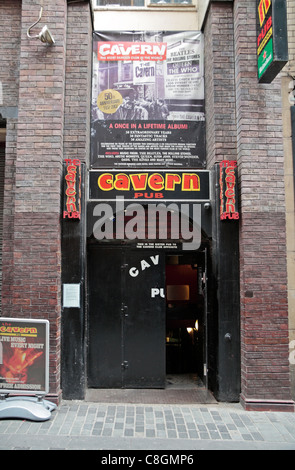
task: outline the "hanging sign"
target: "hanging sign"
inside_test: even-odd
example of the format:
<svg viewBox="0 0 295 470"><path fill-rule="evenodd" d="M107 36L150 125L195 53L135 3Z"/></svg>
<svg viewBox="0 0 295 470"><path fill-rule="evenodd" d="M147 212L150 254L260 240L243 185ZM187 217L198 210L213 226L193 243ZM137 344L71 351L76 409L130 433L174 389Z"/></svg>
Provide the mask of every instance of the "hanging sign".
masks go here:
<svg viewBox="0 0 295 470"><path fill-rule="evenodd" d="M257 57L258 77L259 83L271 83L273 80L288 61L287 19L287 13L286 0L257 0Z"/></svg>
<svg viewBox="0 0 295 470"><path fill-rule="evenodd" d="M49 389L49 322L46 320L38 320L6 318L2 317L0 320L0 393L11 393L37 395L47 394Z"/></svg>
<svg viewBox="0 0 295 470"><path fill-rule="evenodd" d="M209 171L205 170L172 171L162 170L157 171L147 170L138 171L134 170L130 171L100 170L93 170L89 172L89 179L90 199L95 200L103 200L114 201L118 197L123 196L126 201L131 201L160 202L165 200L182 201L210 201L210 190Z"/></svg>
<svg viewBox="0 0 295 470"><path fill-rule="evenodd" d="M237 186L238 182L237 177L237 162L235 161L224 160L219 164L220 168L219 178L220 192L220 220L235 220L239 219L238 204L238 199Z"/></svg>
<svg viewBox="0 0 295 470"><path fill-rule="evenodd" d="M79 159L66 159L64 167L64 191L63 214L63 219L76 220L80 220L81 216L81 163Z"/></svg>

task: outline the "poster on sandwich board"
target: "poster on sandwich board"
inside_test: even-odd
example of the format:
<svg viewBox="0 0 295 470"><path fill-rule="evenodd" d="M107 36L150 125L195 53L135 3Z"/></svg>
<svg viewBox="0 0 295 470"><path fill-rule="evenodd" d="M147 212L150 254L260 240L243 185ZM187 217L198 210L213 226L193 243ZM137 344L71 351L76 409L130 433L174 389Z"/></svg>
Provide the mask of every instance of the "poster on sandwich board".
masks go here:
<svg viewBox="0 0 295 470"><path fill-rule="evenodd" d="M49 389L49 324L48 320L39 320L15 318L8 318L0 317L0 394L31 395L44 395L48 393Z"/></svg>

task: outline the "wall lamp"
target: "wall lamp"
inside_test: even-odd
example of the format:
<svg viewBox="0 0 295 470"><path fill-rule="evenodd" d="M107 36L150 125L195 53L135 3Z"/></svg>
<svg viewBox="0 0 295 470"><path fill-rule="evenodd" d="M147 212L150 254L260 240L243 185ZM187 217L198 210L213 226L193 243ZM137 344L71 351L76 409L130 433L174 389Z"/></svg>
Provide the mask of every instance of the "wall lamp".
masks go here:
<svg viewBox="0 0 295 470"><path fill-rule="evenodd" d="M41 8L38 20L29 27L27 31L27 36L30 38L36 38L40 39L41 42L44 43L51 45L55 43L55 41L52 35L47 26L47 25L44 26L39 34L35 36L31 36L30 34L30 30L40 21L42 16L43 9L41 6Z"/></svg>

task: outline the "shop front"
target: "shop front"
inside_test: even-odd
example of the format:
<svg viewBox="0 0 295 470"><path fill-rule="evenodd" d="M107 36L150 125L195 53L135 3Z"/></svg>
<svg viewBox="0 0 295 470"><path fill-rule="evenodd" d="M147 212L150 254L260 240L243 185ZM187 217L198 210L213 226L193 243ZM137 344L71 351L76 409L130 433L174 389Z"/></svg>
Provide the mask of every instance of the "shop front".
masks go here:
<svg viewBox="0 0 295 470"><path fill-rule="evenodd" d="M92 224L94 228L92 235L88 240L88 373L88 388L166 388L166 374L199 374L206 377L206 346L205 341L206 321L205 317L206 305L206 253L208 240L202 239L200 220L195 221L194 231L189 232L199 240L191 242L195 250L182 249L190 245L188 241L172 238L176 227L184 224L184 216L176 210L182 204L170 204L170 209L163 212L164 204L139 206L138 202L131 207L137 214L131 218L126 215L127 209L123 211L125 232L124 239L97 239L99 219L90 215L88 220L97 221ZM129 224L136 219L134 236L146 228L150 233L155 227L156 238L127 239L126 234L131 234ZM92 203L88 209L95 214L101 213L101 203ZM151 214L157 206L157 219L151 221ZM115 226L121 214L117 213L111 222ZM201 203L197 205L199 218L201 218ZM163 235L167 238L160 238L162 232L168 232ZM193 226L192 221L188 219L188 225ZM113 230L107 233L113 236Z"/></svg>
<svg viewBox="0 0 295 470"><path fill-rule="evenodd" d="M38 18L39 9L29 0L9 0L1 3L3 42L0 49L3 64L0 115L0 197L1 244L1 316L5 318L49 321L49 400L91 399L90 392L107 390L166 391L173 376L193 375L219 401L240 401L246 409L294 410L292 372L294 325L292 266L293 214L294 216L291 125L294 131L293 86L289 76L294 65L291 38L288 64L284 42L292 18L286 1L195 1L190 5L149 5L145 7L91 6L94 2L54 0L52 8L44 5L43 18L56 42L46 45L37 34L31 37L26 34Z"/></svg>
<svg viewBox="0 0 295 470"><path fill-rule="evenodd" d="M230 208L228 214L219 212L229 203L220 198L220 194L227 194L226 169L231 180L237 169L226 161L211 171L197 170L184 173L198 183L198 189L187 199L186 185L175 186L173 195L164 188L161 193L161 202L154 203L157 192L149 190L151 197L137 196L134 203L134 190L127 184L125 190L115 188L119 181L136 181L136 171L92 171L89 177L89 199L87 207L87 284L88 297L87 328L87 389L165 389L171 380L186 379L188 387L197 382L223 401L238 401L240 383L238 261L238 214L236 205ZM167 181L166 171L148 170L149 182L155 174ZM183 180L183 171L173 171L174 180ZM108 192L102 181L112 187ZM213 188L217 188L217 205Z"/></svg>
<svg viewBox="0 0 295 470"><path fill-rule="evenodd" d="M64 340L63 395L69 398L85 395L85 390L115 389L165 389L172 377L189 376L209 390L220 400L238 401L240 388L239 321L239 290L237 176L236 161L226 161L206 170L203 35L199 31L159 32L120 32L94 33L91 130L91 160L88 172L78 160L68 159L64 167L63 244L64 265L62 282L69 290L72 304L63 296L63 331L71 331L72 342Z"/></svg>
<svg viewBox="0 0 295 470"><path fill-rule="evenodd" d="M165 388L167 384L166 375L194 375L203 378L206 362L204 305L205 301L202 283L204 252L183 254L136 250L131 247L103 247L94 245L89 248L89 287L88 388Z"/></svg>

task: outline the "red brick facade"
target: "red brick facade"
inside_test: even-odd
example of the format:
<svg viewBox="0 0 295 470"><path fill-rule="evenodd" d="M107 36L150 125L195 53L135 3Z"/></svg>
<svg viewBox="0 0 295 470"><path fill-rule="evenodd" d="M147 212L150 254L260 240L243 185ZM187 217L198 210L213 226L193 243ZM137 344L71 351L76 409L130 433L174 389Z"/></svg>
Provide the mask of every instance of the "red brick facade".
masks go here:
<svg viewBox="0 0 295 470"><path fill-rule="evenodd" d="M0 113L7 123L6 143L3 260L2 316L49 319L50 323L50 397L57 400L61 395L61 230L60 226L62 161L66 158L77 158L87 163L89 152L89 133L91 74L91 44L92 20L89 2L68 2L61 0L46 3L41 24L48 24L56 42L53 48L35 39L27 39L26 30L38 18L40 5L36 0L0 0L1 63L0 78L3 89L3 101L0 105ZM280 79L276 79L271 85L259 85L257 79L255 45L255 1L211 1L204 28L205 42L205 76L207 133L207 165L209 169L222 160L237 160L241 203L240 234L241 391L241 400L246 408L294 409L291 401L288 353L288 320L285 227L284 181Z"/></svg>
<svg viewBox="0 0 295 470"><path fill-rule="evenodd" d="M39 18L40 2L30 0L14 1L0 0L0 29L7 42L1 40L1 79L3 86L3 117L6 117L7 107L13 107L18 119L7 119L5 199L4 222L2 316L49 319L50 323L50 395L54 398L61 394L60 360L61 350L61 262L60 193L63 159L67 156L86 159L88 133L87 120L89 115L91 68L90 56L92 27L89 2L81 2L78 8L62 0L49 3L43 11L42 20L30 34L38 34L42 25L47 24L55 39L54 47L43 44L38 40L27 38L27 29Z"/></svg>
<svg viewBox="0 0 295 470"><path fill-rule="evenodd" d="M207 125L207 159L209 167L224 159L237 159L238 164L241 211L240 226L240 287L241 331L241 399L247 409L263 407L294 408L290 399L290 384L288 354L288 321L286 255L285 205L283 176L284 170L280 78L276 79L271 85L260 85L257 79L255 42L256 34L256 13L254 1L245 2L238 0L234 2L212 2L205 26L205 38Z"/></svg>

